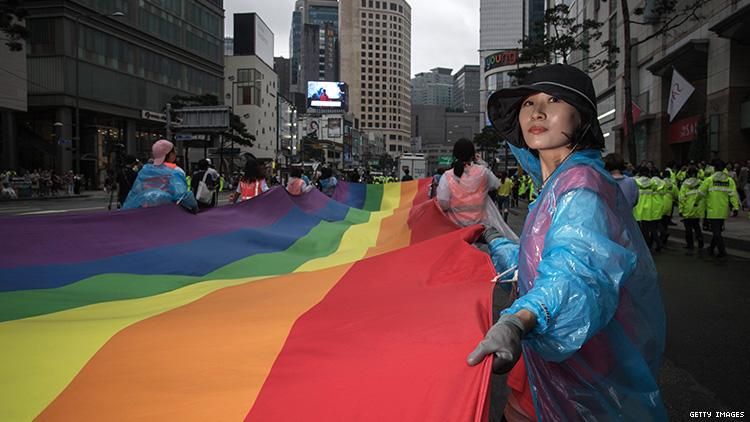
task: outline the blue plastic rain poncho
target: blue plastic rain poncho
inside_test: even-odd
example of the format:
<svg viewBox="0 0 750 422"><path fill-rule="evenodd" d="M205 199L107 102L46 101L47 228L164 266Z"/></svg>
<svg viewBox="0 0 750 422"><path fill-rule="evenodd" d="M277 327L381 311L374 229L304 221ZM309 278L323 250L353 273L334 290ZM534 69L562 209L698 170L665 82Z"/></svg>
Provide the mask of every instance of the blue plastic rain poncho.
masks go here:
<svg viewBox="0 0 750 422"><path fill-rule="evenodd" d="M656 380L664 347L665 317L654 263L632 215L632 209L616 183L604 168L599 151L586 150L573 153L551 176L536 201L530 207L519 245L501 237L490 244L493 261L499 273L518 265L519 298L502 313L514 313L524 308L537 315L537 325L523 340L523 355L537 418L541 421L562 420L666 420L666 414ZM541 173L539 160L527 150L511 147L519 162L539 186Z"/></svg>
<svg viewBox="0 0 750 422"><path fill-rule="evenodd" d="M189 210L197 210L197 203L192 192L189 188L184 172L178 168L171 168L166 165L158 165L146 164L140 171L122 208L126 209L152 207L172 203L176 203Z"/></svg>

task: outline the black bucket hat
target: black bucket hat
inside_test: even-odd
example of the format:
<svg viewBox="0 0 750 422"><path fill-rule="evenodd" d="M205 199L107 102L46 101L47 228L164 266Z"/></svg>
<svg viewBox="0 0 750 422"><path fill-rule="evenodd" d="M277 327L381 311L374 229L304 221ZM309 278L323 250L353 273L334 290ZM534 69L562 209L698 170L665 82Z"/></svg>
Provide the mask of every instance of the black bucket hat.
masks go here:
<svg viewBox="0 0 750 422"><path fill-rule="evenodd" d="M588 148L604 148L604 138L597 117L596 97L591 78L584 72L572 66L563 64L553 64L540 67L532 71L523 81L522 85L500 90L491 95L488 101L487 110L488 116L492 124L502 137L515 146L521 148L526 148L518 119L519 110L523 100L530 95L541 92L557 97L576 108L582 117L582 126L573 136L574 144L584 145Z"/></svg>

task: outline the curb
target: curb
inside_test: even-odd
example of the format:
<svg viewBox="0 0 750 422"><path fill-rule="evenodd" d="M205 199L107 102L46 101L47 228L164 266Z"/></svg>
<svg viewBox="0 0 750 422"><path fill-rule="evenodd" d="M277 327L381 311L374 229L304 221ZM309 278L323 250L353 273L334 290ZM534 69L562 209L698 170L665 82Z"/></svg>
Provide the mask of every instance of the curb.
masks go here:
<svg viewBox="0 0 750 422"><path fill-rule="evenodd" d="M34 201L40 201L68 199L83 198L88 198L94 196L90 194L81 194L79 195L73 195L45 197L26 198L8 199L4 199L0 200L0 203L12 203Z"/></svg>
<svg viewBox="0 0 750 422"><path fill-rule="evenodd" d="M750 240L729 237L723 236L725 245L727 249L732 249L745 252L750 251ZM685 230L672 226L669 229L670 236L671 235L679 238L682 243L684 243L685 235ZM711 232L702 231L706 245L710 244L710 240L712 236Z"/></svg>

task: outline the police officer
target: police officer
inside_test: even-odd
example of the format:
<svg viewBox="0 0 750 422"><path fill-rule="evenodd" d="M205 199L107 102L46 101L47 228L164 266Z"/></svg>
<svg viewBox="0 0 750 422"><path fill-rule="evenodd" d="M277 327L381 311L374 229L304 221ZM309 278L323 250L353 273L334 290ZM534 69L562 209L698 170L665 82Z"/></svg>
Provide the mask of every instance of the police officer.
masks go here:
<svg viewBox="0 0 750 422"><path fill-rule="evenodd" d="M735 216L739 208L739 202L735 184L733 180L724 172L725 163L717 159L713 164L714 172L706 178L701 187L706 197L706 218L710 223L713 238L709 247L709 253L713 256L715 247L719 249L717 257L721 258L726 256L726 251L722 234L725 219L729 216L730 207Z"/></svg>
<svg viewBox="0 0 750 422"><path fill-rule="evenodd" d="M697 168L693 167L689 167L686 171L686 178L683 182L679 194L679 203L678 207L685 229L686 248L691 254L694 248L693 236L694 234L698 244L698 251L701 252L704 244L700 222L705 213L705 195L701 187L701 183L697 176Z"/></svg>

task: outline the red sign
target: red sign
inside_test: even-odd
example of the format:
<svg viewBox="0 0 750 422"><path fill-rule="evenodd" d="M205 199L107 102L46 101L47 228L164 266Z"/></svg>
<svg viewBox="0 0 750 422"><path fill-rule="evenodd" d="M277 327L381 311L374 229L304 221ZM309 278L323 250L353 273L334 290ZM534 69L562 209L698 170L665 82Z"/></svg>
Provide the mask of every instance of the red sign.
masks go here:
<svg viewBox="0 0 750 422"><path fill-rule="evenodd" d="M669 130L668 143L672 144L688 142L694 140L697 135L697 126L702 116L698 115L675 121L669 125Z"/></svg>
<svg viewBox="0 0 750 422"><path fill-rule="evenodd" d="M641 108L634 102L636 101L631 101L632 107L632 122L635 124L638 120L639 119L642 112ZM624 111L623 114L623 130L625 135L627 136L628 132L628 128L626 122L626 115Z"/></svg>

